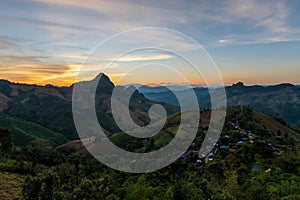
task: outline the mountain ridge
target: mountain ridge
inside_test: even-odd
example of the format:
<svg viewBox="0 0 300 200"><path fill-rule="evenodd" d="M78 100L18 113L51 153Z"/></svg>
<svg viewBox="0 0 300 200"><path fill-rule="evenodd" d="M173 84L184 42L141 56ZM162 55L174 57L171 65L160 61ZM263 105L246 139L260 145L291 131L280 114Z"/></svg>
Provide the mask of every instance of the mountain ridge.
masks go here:
<svg viewBox="0 0 300 200"><path fill-rule="evenodd" d="M6 80L0 80L0 114L4 115L13 119L35 123L52 131L59 133L63 133L63 138L69 140L74 140L78 138L73 120L71 107L72 99L72 92L74 85L67 87L62 87L50 85L41 86L32 84L26 84L12 83ZM265 87L257 85L251 86L245 86L241 81L226 88L229 106L242 105L250 105L258 111L278 117L282 118L294 125L300 124L300 117L297 116L297 100L300 99L300 94L297 93L300 89L291 84L283 83L278 85ZM164 93L163 99L157 98L160 93L153 92L143 94L138 88L134 93L131 100L130 109L131 116L134 121L141 126L146 125L149 121L148 109L156 102L160 102L171 111L167 114L171 114L179 111L178 104L176 97L171 91L161 85L158 90ZM112 116L110 105L110 96L114 88L118 88L126 92L131 87L115 86L105 74L100 74L90 81L99 81L96 98L96 104L99 122L108 135L122 131L116 125ZM200 102L207 106L205 108L209 107L209 95L208 88L198 87L191 89L195 91ZM274 99L280 103L280 107L273 104ZM273 109L271 113L266 112L268 106ZM175 91L184 95L185 90ZM297 119L293 121L287 120L290 117ZM89 82L80 82L75 84L84 84ZM251 102L255 102L255 106L251 105ZM145 88L151 88L148 86L141 86ZM175 105L170 107L169 103ZM152 91L156 87L151 87ZM165 97L169 101L164 101ZM293 100L294 104L289 103Z"/></svg>
<svg viewBox="0 0 300 200"><path fill-rule="evenodd" d="M43 86L12 83L8 81L0 81L0 114L17 119L35 123L46 128L59 133L63 133L68 140L73 140L78 138L77 132L74 124L72 110L72 96L74 84L68 87L58 87L50 85ZM120 131L113 118L111 108L110 100L112 92L115 87L113 83L110 81L109 77L103 74L100 74L91 81L98 81L98 85L96 93L96 109L98 120L101 125L107 134L119 133ZM148 112L149 108L155 103L145 98L144 95L140 93L136 90L130 101L130 114L133 120L138 124L142 126L148 124L150 120ZM167 111L170 114L178 111L178 108L164 103ZM91 82L79 82L78 84L87 84ZM127 92L126 88L120 88Z"/></svg>
<svg viewBox="0 0 300 200"><path fill-rule="evenodd" d="M256 85L246 86L242 82L238 82L238 83L225 87L227 98L228 106L245 105L251 106L256 110L263 113L268 114L279 117L292 124L300 128L300 88L292 84L288 83L282 83L277 85L267 86ZM177 101L176 97L172 91L166 89L166 92L155 92L155 88L150 89L153 92L147 92L140 90L148 99L156 101L161 102L169 103L173 105L179 106L179 102ZM201 109L210 108L210 97L208 88L194 88L186 90L176 91L175 90L175 94L179 92L182 96L189 90L194 90L199 101ZM217 88L213 88L212 91L219 89ZM185 103L188 103L188 99L186 101Z"/></svg>

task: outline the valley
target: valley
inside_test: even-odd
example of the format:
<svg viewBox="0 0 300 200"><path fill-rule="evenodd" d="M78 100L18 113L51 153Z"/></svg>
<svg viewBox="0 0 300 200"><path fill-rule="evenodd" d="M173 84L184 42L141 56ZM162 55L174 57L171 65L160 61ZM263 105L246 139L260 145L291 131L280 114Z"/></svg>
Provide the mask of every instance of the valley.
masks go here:
<svg viewBox="0 0 300 200"><path fill-rule="evenodd" d="M277 98L284 103L286 98L292 101L294 99L281 94L282 90L288 95L298 90L290 85L273 86L269 89L256 86L247 87L239 84L227 88L227 94L229 98L229 104L234 105L227 108L227 116L221 136L208 154L201 158L198 154L210 124L211 111L209 107L201 110L197 135L190 147L171 165L156 172L137 175L115 171L98 162L85 147L97 148L98 137L89 137L79 141L72 119L71 106L72 86L68 87L43 86L16 84L1 80L1 97L8 101L3 101L0 122L1 141L12 141L1 145L0 175L1 179L11 183L0 190L0 194L7 199L15 198L34 199L57 199L80 199L84 197L107 199L134 199L140 195L144 199L158 199L162 196L166 199L189 199L189 195L201 199L214 198L243 199L252 199L256 197L263 199L273 199L279 196L283 198L298 198L300 192L296 184L300 179L299 175L300 151L299 147L300 137L300 130L278 117L261 113L253 106L249 106L248 102L255 102L259 105L259 99L269 97L270 89L274 97L270 98L270 102ZM153 137L144 139L135 138L124 133L118 128L113 119L109 103L111 93L114 87L107 76L103 76L96 96L98 119L110 141L122 149L138 153L155 151L167 145L175 136L181 122L181 114L178 107L167 102L161 103L167 111L168 115L166 122L161 131ZM146 98L148 94L142 94L136 91L130 102L132 119L138 124L145 125L149 123L148 108L157 102ZM165 88L159 88L158 98L162 98L160 92L165 93ZM262 98L257 92L267 92ZM272 181L275 175L280 181ZM266 98L264 106L269 105ZM247 98L247 103L242 100ZM249 98L250 93L253 97ZM257 194L258 189L261 193Z"/></svg>

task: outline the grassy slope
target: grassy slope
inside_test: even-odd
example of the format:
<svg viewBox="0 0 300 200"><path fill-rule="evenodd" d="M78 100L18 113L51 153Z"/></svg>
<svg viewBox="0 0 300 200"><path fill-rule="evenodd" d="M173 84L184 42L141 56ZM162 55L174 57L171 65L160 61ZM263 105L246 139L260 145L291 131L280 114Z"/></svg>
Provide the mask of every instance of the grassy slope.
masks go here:
<svg viewBox="0 0 300 200"><path fill-rule="evenodd" d="M259 123L264 126L269 130L276 133L279 129L280 130L282 134L288 133L289 137L293 138L295 141L300 142L300 133L298 133L290 128L282 124L273 118L267 115L263 114L262 113L254 112L254 118L259 120Z"/></svg>
<svg viewBox="0 0 300 200"><path fill-rule="evenodd" d="M261 113L253 112L253 123L261 127L265 127L269 131L273 132L275 136L279 129L283 136L287 131L289 138L293 138L296 142L300 142L300 133L298 133L294 130L280 123L280 122L269 116ZM167 120L167 124L158 134L153 137L154 141L155 148L160 148L164 146L170 142L173 138L175 133L177 133L180 122L180 118L181 118L180 114L176 113L170 116L169 116ZM130 146L136 144L137 139L130 136L125 133L117 133L119 134L114 134L110 136L110 140L120 147L124 149L124 146ZM210 122L211 112L209 111L205 111L201 113L201 125L203 128L209 126ZM79 150L85 151L82 145L81 147L79 141L73 141L64 146L66 149L74 147L74 148L79 145L80 146ZM143 152L144 148L147 143L148 142L144 140L142 147L137 147L135 150ZM162 123L161 121L156 123Z"/></svg>
<svg viewBox="0 0 300 200"><path fill-rule="evenodd" d="M21 197L22 185L24 180L24 176L17 174L13 173L3 172L0 171L0 199L3 200L16 199L20 199Z"/></svg>
<svg viewBox="0 0 300 200"><path fill-rule="evenodd" d="M258 124L266 127L266 129L275 133L279 130L283 133L282 134L288 133L289 137L294 139L295 141L300 142L300 133L298 133L294 130L282 124L274 118L264 114L256 112L253 112L253 116L255 120L256 119ZM178 130L178 125L170 125L172 126L168 126L154 137L155 143L157 145L164 145L168 142L173 138L172 133L175 134ZM211 114L210 112L204 112L202 113L201 114L201 125L202 127L209 126ZM170 116L167 121L174 123L178 122L179 125L180 119L180 114L177 113Z"/></svg>
<svg viewBox="0 0 300 200"><path fill-rule="evenodd" d="M17 146L23 146L27 144L29 142L33 140L42 140L51 144L55 146L65 143L67 140L63 134L56 132L53 131L39 125L29 122L23 121L13 118L4 116L0 116L0 127L4 128L8 128L12 130L13 135L14 139L14 144Z"/></svg>
<svg viewBox="0 0 300 200"><path fill-rule="evenodd" d="M180 113L176 113L168 117L167 121L167 125L158 133L153 137L155 146L156 148L160 148L163 147L171 141L174 137L178 130L181 119L181 117ZM125 133L120 133L116 134L113 134L110 138L110 140L119 146L121 144L127 143L134 138L130 136ZM201 126L205 127L209 125L210 119L210 112L203 112L201 115ZM157 124L163 123L161 122L164 120L157 122ZM144 148L143 146L140 150L141 150L145 149ZM68 144L72 146L72 142ZM184 114L189 115L189 112ZM76 145L76 143L73 144L74 145Z"/></svg>

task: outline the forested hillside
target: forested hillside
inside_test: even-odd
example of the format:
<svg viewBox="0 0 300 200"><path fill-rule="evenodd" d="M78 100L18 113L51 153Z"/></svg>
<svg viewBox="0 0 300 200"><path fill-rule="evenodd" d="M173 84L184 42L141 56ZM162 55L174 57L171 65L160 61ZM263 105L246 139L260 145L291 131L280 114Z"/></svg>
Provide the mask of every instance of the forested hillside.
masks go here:
<svg viewBox="0 0 300 200"><path fill-rule="evenodd" d="M251 86L247 86L240 82L227 87L226 86L227 101L229 106L233 106L242 105L249 106L253 107L256 111L275 116L283 119L291 124L300 128L300 100L300 88L291 84L282 84L271 86L261 86L257 85ZM192 88L194 89L189 89L183 86L179 89L175 90L175 94L166 87L153 87L143 86L138 88L138 90L151 100L168 103L179 106L178 102L175 95L178 94L183 95L188 94L188 90L193 90L198 97L199 103L201 108L210 108L210 99L209 92L208 88L198 87ZM190 99L185 99L186 103L189 103ZM212 92L214 89L212 87Z"/></svg>
<svg viewBox="0 0 300 200"><path fill-rule="evenodd" d="M42 86L13 83L4 80L0 80L0 127L4 127L12 129L16 142L16 146L23 145L27 142L36 139L41 139L50 143L61 144L78 138L73 119L72 110L72 99L73 85L69 87L58 87L50 85ZM112 92L115 87L106 75L100 74L92 81L99 80L96 97L96 109L99 122L106 132L111 134L121 132L116 124L112 116L111 105L111 98ZM149 108L155 103L147 99L141 94L135 91L130 102L130 114L136 124L143 125L148 124L150 120L148 113ZM162 103L169 115L179 111L178 107ZM117 86L118 89L126 91L133 88L128 88ZM84 82L75 84L86 84ZM40 134L42 130L45 134Z"/></svg>
<svg viewBox="0 0 300 200"><path fill-rule="evenodd" d="M12 196L22 195L25 199L138 199L254 199L300 199L300 191L298 185L300 178L299 174L300 170L300 134L298 130L291 128L271 117L255 112L250 107L230 107L228 111L225 127L220 138L210 153L203 159L198 159L198 152L206 132L210 114L210 110L202 111L201 124L193 144L176 162L165 168L155 172L135 175L116 171L106 167L90 156L78 142L74 141L65 145L53 147L43 143L28 146L3 153L1 157L1 171L10 175L0 174L8 178L15 179L15 174L20 174L17 179L23 179L22 190L13 192ZM126 149L139 152L147 152L164 146L176 133L179 115L171 115L168 120L167 126L153 139L141 140L128 138L121 133L111 136L111 140L116 144ZM5 133L9 139L9 131Z"/></svg>

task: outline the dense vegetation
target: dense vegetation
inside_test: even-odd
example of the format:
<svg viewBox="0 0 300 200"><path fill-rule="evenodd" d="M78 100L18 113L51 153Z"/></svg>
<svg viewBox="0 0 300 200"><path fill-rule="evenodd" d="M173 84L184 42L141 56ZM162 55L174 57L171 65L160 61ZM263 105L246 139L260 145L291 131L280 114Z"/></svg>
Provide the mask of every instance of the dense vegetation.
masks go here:
<svg viewBox="0 0 300 200"><path fill-rule="evenodd" d="M0 180L4 180L4 172L15 178L15 174L19 174L18 179L23 180L22 191L16 192L14 197L29 199L124 199L132 200L137 199L176 199L180 200L191 199L300 199L300 190L298 184L300 180L300 147L299 143L300 135L297 130L293 130L270 117L254 112L250 107L229 107L225 126L221 137L214 149L209 161L202 159L203 163L196 165L198 151L204 138L207 127L203 126L199 128L198 134L193 144L188 151L187 156L180 159L171 165L158 171L144 174L129 174L113 170L103 165L83 151L68 151L60 146L56 147L41 140L31 142L21 148L14 148L11 141L12 133L6 129L1 129L1 143ZM177 117L175 114L159 136L152 139L142 140L126 138L123 134L114 135L111 139L117 144L133 151L147 151L158 148L167 143L173 137L169 134L178 127ZM273 124L272 130L269 126L269 122ZM237 145L239 141L245 142ZM225 146L231 149L221 148ZM129 142L120 142L125 140Z"/></svg>

